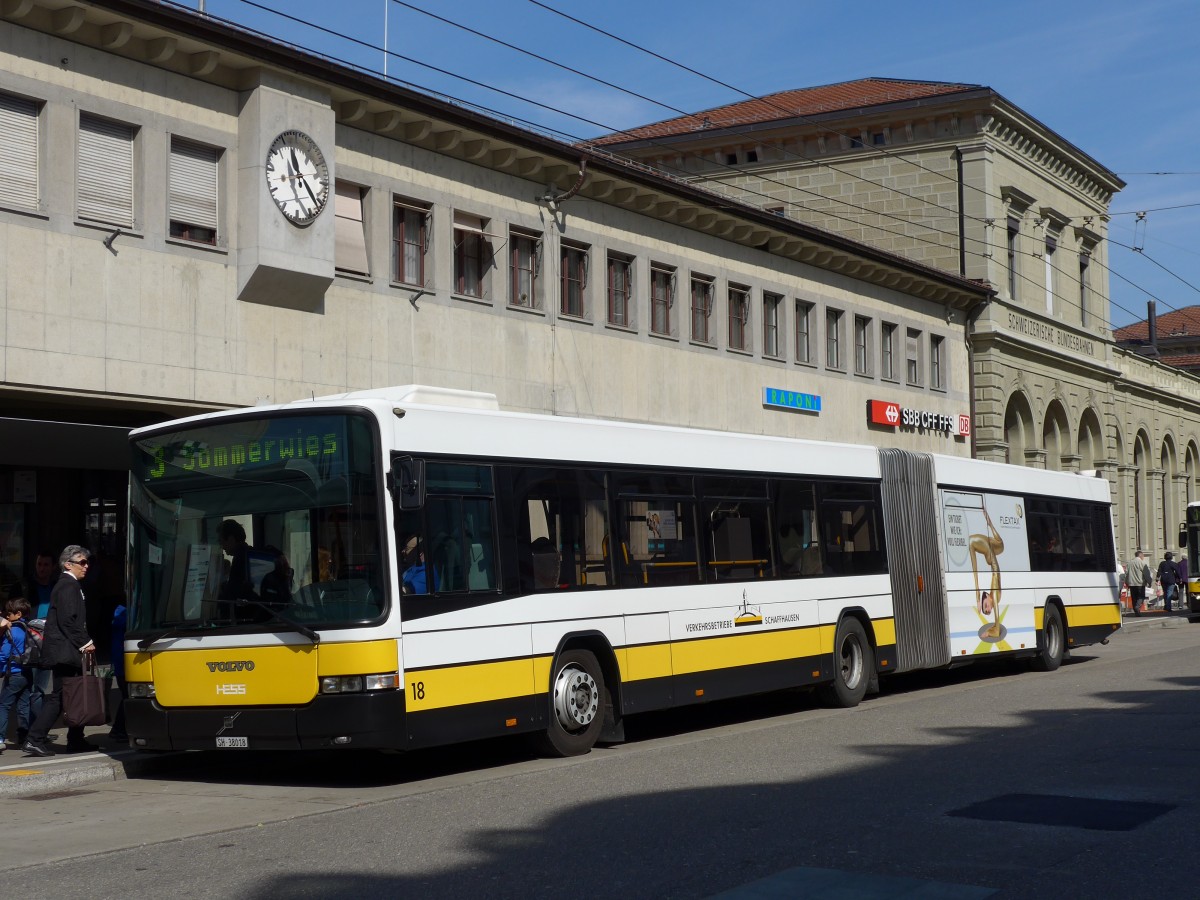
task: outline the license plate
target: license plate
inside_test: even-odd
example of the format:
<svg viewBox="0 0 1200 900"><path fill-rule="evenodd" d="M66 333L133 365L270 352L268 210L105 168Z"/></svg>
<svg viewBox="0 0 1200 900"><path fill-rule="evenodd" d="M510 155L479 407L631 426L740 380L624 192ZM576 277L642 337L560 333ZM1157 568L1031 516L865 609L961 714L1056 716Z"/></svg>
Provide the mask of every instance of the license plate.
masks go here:
<svg viewBox="0 0 1200 900"><path fill-rule="evenodd" d="M242 736L220 736L216 738L216 748L248 748L248 737Z"/></svg>

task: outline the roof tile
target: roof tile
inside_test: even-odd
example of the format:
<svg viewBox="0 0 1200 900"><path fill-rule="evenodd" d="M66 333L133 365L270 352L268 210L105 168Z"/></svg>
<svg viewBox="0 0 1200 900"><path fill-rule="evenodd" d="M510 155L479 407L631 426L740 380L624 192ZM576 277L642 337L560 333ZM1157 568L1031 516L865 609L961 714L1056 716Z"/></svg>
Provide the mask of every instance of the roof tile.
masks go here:
<svg viewBox="0 0 1200 900"><path fill-rule="evenodd" d="M686 134L713 128L723 128L771 121L925 98L979 89L980 85L878 78L868 78L829 85L789 90L658 122L598 138L593 143L606 144Z"/></svg>

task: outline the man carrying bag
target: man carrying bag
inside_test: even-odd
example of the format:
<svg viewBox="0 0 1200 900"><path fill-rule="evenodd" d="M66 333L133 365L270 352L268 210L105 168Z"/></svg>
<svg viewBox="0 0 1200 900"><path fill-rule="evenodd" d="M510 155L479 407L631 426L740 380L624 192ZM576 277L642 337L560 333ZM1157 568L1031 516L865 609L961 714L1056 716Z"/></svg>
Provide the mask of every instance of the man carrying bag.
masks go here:
<svg viewBox="0 0 1200 900"><path fill-rule="evenodd" d="M95 647L86 630L86 610L81 581L89 566L89 550L78 545L68 545L60 555L59 561L64 574L54 585L43 645L43 665L52 667L52 689L45 699L41 712L30 728L27 740L21 749L27 754L42 757L53 756L55 752L46 745L47 736L62 711L65 680L82 677L85 655L93 657ZM86 752L96 749L84 739L83 724L71 724L81 720L72 715L68 719L67 752Z"/></svg>

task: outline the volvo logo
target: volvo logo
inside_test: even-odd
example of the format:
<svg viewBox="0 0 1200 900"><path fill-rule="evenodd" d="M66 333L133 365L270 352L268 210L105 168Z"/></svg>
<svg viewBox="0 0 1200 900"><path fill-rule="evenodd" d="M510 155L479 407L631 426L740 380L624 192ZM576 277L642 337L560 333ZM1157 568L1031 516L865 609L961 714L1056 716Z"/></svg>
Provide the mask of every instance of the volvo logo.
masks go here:
<svg viewBox="0 0 1200 900"><path fill-rule="evenodd" d="M210 673L221 672L229 672L254 671L255 665L252 660L240 660L236 661L229 661L207 662L206 664Z"/></svg>

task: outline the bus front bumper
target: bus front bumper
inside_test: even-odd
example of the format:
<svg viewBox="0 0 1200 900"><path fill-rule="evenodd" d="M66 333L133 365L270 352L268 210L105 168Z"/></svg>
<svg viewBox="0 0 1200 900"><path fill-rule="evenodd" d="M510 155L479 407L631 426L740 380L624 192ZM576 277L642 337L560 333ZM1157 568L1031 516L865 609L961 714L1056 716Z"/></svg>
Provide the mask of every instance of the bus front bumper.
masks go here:
<svg viewBox="0 0 1200 900"><path fill-rule="evenodd" d="M405 704L402 690L374 693L320 695L304 706L181 708L164 708L152 699L129 699L125 701L127 730L133 747L140 750L201 750L222 749L281 750L337 748L370 749L403 749L405 745Z"/></svg>

